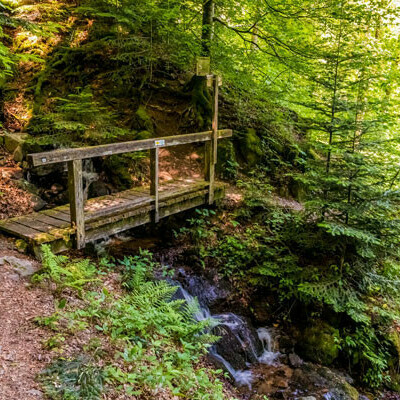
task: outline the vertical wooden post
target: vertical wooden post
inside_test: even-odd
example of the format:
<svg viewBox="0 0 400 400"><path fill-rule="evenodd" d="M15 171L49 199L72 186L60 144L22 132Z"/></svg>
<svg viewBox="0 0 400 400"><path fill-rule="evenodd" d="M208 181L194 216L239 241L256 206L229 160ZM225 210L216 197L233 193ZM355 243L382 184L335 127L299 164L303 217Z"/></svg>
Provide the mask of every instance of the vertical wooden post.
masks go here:
<svg viewBox="0 0 400 400"><path fill-rule="evenodd" d="M213 82L214 94L213 112L212 127L212 135L211 142L208 142L206 146L206 179L209 183L209 197L208 201L211 205L214 201L214 194L215 172L215 166L217 162L217 154L218 132L218 107L219 85L219 80L218 76L214 76Z"/></svg>
<svg viewBox="0 0 400 400"><path fill-rule="evenodd" d="M159 148L155 148L150 150L150 168L151 182L150 193L155 199L154 222L155 223L159 222Z"/></svg>
<svg viewBox="0 0 400 400"><path fill-rule="evenodd" d="M81 249L85 247L85 232L84 209L84 196L83 191L82 168L82 160L73 160L68 162L68 179L69 191L70 205L71 223L76 229L76 248Z"/></svg>

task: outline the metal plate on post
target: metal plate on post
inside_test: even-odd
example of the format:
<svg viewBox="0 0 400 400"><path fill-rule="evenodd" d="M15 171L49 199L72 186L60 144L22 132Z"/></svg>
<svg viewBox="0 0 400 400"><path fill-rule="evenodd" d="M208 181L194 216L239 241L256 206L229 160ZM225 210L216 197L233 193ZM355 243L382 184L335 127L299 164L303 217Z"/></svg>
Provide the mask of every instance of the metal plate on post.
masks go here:
<svg viewBox="0 0 400 400"><path fill-rule="evenodd" d="M197 58L196 67L196 75L199 76L206 76L210 74L210 57L199 57Z"/></svg>
<svg viewBox="0 0 400 400"><path fill-rule="evenodd" d="M165 144L165 140L156 140L154 143L155 146L157 147L164 146Z"/></svg>

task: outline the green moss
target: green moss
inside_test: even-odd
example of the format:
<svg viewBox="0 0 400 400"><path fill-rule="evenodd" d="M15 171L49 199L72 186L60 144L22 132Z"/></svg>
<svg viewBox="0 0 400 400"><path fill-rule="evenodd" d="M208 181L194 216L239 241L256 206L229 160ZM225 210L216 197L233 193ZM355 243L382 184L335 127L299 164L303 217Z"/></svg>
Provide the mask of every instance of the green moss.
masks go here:
<svg viewBox="0 0 400 400"><path fill-rule="evenodd" d="M154 132L154 128L153 123L151 118L148 114L144 106L140 105L135 114L136 115L136 119L137 127L138 129L150 132L152 135Z"/></svg>
<svg viewBox="0 0 400 400"><path fill-rule="evenodd" d="M359 394L357 390L347 382L343 382L342 387L343 391L353 400L358 400L359 398Z"/></svg>
<svg viewBox="0 0 400 400"><path fill-rule="evenodd" d="M318 321L303 331L299 345L300 350L303 356L313 361L327 365L329 365L339 356L339 342L340 336L338 330L323 321Z"/></svg>
<svg viewBox="0 0 400 400"><path fill-rule="evenodd" d="M17 239L15 243L16 249L21 253L26 253L28 250L28 243L21 239Z"/></svg>
<svg viewBox="0 0 400 400"><path fill-rule="evenodd" d="M246 133L242 134L240 141L240 150L241 154L245 161L248 165L250 167L254 166L259 160L263 153L262 150L261 141L257 134L255 130L251 128L249 128Z"/></svg>

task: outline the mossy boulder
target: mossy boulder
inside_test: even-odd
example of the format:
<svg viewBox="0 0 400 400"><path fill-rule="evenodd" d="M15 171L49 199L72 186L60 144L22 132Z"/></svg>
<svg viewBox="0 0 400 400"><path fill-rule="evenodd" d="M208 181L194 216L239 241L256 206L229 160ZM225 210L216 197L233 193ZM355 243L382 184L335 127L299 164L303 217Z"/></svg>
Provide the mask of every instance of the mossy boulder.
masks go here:
<svg viewBox="0 0 400 400"><path fill-rule="evenodd" d="M255 166L260 159L263 153L262 150L261 141L256 132L253 128L249 128L246 133L242 133L239 141L240 143L240 152L244 160L249 167Z"/></svg>
<svg viewBox="0 0 400 400"><path fill-rule="evenodd" d="M29 135L25 134L7 133L5 133L4 138L4 145L7 151L11 153L12 153L16 150L18 146L23 146L24 142L25 142L29 139Z"/></svg>
<svg viewBox="0 0 400 400"><path fill-rule="evenodd" d="M339 355L339 346L340 338L339 331L335 328L323 321L316 321L302 332L298 345L298 352L304 357L316 362L326 365L330 365Z"/></svg>
<svg viewBox="0 0 400 400"><path fill-rule="evenodd" d="M147 112L145 107L142 105L140 105L135 113L135 128L142 131L147 131L151 133L152 135L154 132L154 126L151 118Z"/></svg>
<svg viewBox="0 0 400 400"><path fill-rule="evenodd" d="M15 246L18 252L23 253L27 253L29 247L27 242L21 239L17 239L15 243Z"/></svg>

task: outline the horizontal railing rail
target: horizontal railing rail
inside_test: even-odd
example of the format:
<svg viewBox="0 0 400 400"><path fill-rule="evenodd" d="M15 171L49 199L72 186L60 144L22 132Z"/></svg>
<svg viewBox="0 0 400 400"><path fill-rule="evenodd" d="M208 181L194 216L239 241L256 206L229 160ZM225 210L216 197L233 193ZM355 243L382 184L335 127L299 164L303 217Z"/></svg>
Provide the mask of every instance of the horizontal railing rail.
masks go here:
<svg viewBox="0 0 400 400"><path fill-rule="evenodd" d="M212 141L212 131L205 131L207 132L194 133L156 138L109 144L95 146L54 150L46 152L36 153L28 155L28 162L34 167L51 164L92 158L153 149L192 143ZM232 136L232 130L218 130L218 139L226 138Z"/></svg>

